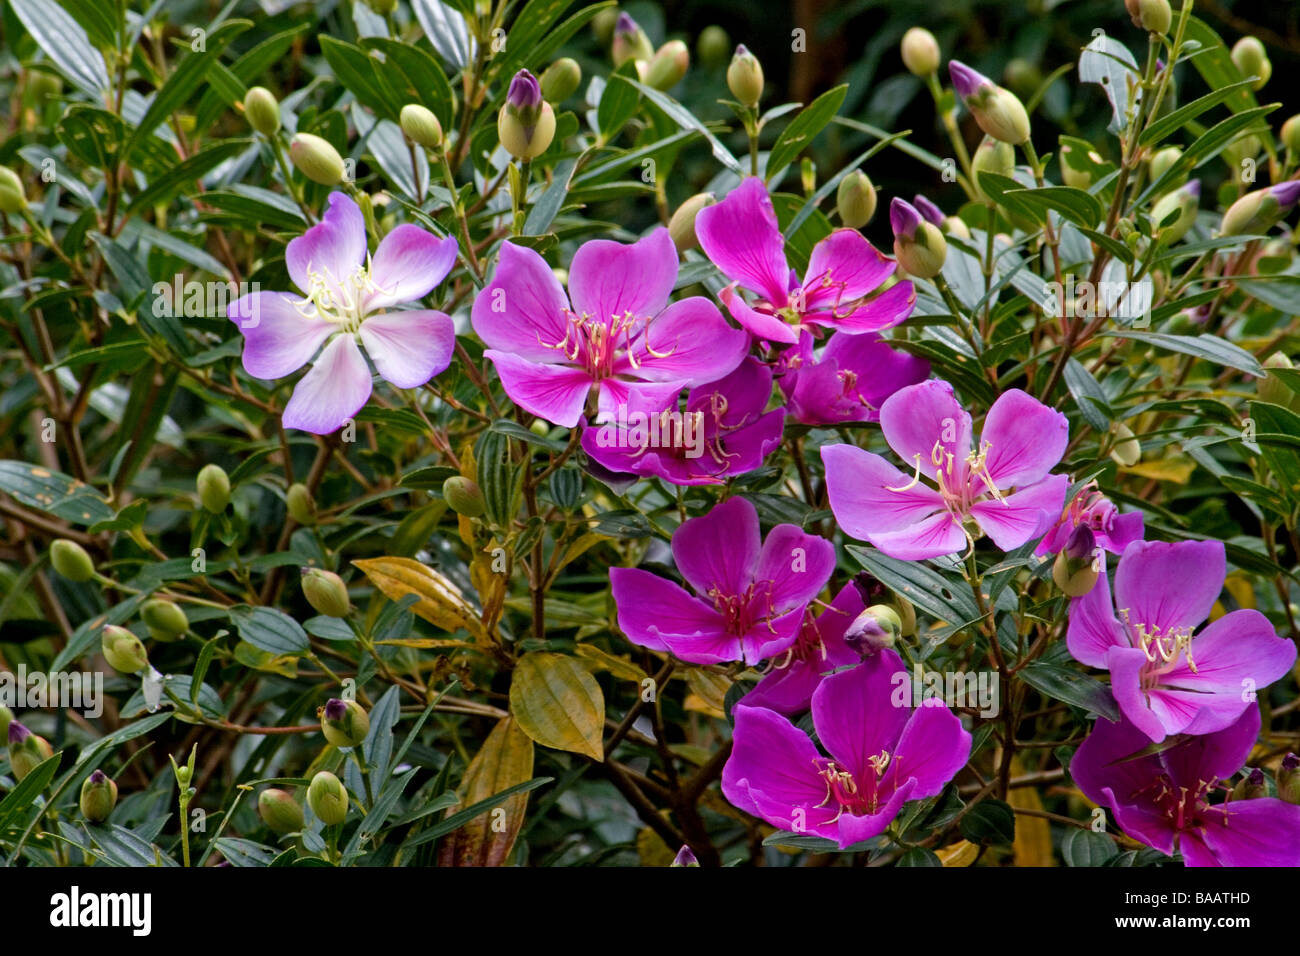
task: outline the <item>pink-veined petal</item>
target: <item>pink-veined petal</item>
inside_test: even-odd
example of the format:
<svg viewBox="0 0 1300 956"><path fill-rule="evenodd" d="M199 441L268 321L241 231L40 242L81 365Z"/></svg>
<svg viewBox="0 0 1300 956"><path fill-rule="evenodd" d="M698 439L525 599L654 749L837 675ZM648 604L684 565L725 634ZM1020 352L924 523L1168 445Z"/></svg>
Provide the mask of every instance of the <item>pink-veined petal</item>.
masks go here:
<svg viewBox="0 0 1300 956"><path fill-rule="evenodd" d="M341 283L350 282L353 275L365 262L367 243L364 217L355 201L342 192L332 192L328 198L328 208L320 221L287 244L285 255L286 267L295 285L304 293L310 293L312 273L322 277L332 292L338 292Z"/></svg>
<svg viewBox="0 0 1300 956"><path fill-rule="evenodd" d="M874 534L896 532L911 528L944 507L938 492L921 483L912 484L912 477L900 471L880 456L848 444L822 446L821 453L825 469L827 490L830 506L840 527L852 537L864 541Z"/></svg>
<svg viewBox="0 0 1300 956"><path fill-rule="evenodd" d="M288 293L258 292L243 296L228 305L227 315L240 328L245 340L242 360L245 370L256 378L275 379L292 373L307 363L326 339L338 330L338 326L314 315L306 316L299 310L306 305L306 301Z"/></svg>
<svg viewBox="0 0 1300 956"><path fill-rule="evenodd" d="M702 596L715 589L723 596L742 595L754 580L761 551L760 524L755 506L745 498L735 497L713 507L707 514L684 521L672 536L672 551L678 570L695 591Z"/></svg>
<svg viewBox="0 0 1300 956"><path fill-rule="evenodd" d="M564 361L568 321L565 315L569 302L559 281L545 261L536 251L507 241L501 244L498 264L492 280L475 297L470 318L476 334L490 348L536 362L552 363Z"/></svg>
<svg viewBox="0 0 1300 956"><path fill-rule="evenodd" d="M1002 500L992 499L978 502L971 507L971 513L981 528L1001 550L1010 551L1044 533L1060 514L1070 479L1065 475L1050 475L1044 479L1006 496Z"/></svg>
<svg viewBox="0 0 1300 956"><path fill-rule="evenodd" d="M573 366L551 365L528 361L510 353L491 349L484 352L485 356L492 360L504 389L513 402L532 414L563 427L574 427L581 420L592 381L584 370Z"/></svg>
<svg viewBox="0 0 1300 956"><path fill-rule="evenodd" d="M951 385L941 380L930 380L898 390L881 406L880 420L885 439L909 470L914 469L919 461L922 474L934 479L936 473L935 458L942 454L945 466L949 455L953 463L948 480L959 488L966 475L965 462L971 451L971 417L957 401Z"/></svg>
<svg viewBox="0 0 1300 956"><path fill-rule="evenodd" d="M729 279L762 296L777 308L785 307L789 285L789 270L773 204L762 179L749 176L720 202L700 210L696 220L696 232L701 248L709 258Z"/></svg>
<svg viewBox="0 0 1300 956"><path fill-rule="evenodd" d="M993 404L985 420L981 436L981 445L987 445L986 465L988 474L998 489L1006 489L1038 482L1061 460L1068 443L1068 422L1063 414L1043 404L1019 389L1012 389L1003 393Z"/></svg>
<svg viewBox="0 0 1300 956"><path fill-rule="evenodd" d="M1114 588L1116 608L1127 609L1132 622L1144 624L1150 633L1157 628L1163 635L1175 628L1193 628L1207 618L1222 589L1226 574L1226 557L1223 542L1207 541L1159 542L1138 541L1129 545L1121 557L1115 577Z"/></svg>
<svg viewBox="0 0 1300 956"><path fill-rule="evenodd" d="M359 335L380 376L398 388L417 388L449 367L455 344L454 325L450 317L441 312L430 310L410 310L370 316L362 324Z"/></svg>
<svg viewBox="0 0 1300 956"><path fill-rule="evenodd" d="M641 318L656 315L663 309L676 281L678 270L678 255L667 229L659 227L638 241L628 244L607 240L590 240L578 248L569 267L569 294L575 311L601 321L627 314Z"/></svg>
<svg viewBox="0 0 1300 956"><path fill-rule="evenodd" d="M328 343L312 367L297 384L282 416L283 426L318 434L328 434L338 429L364 406L372 391L372 376L354 336L342 332Z"/></svg>
<svg viewBox="0 0 1300 956"><path fill-rule="evenodd" d="M441 239L416 225L404 224L396 227L381 241L372 259L370 270L371 280L377 288L366 296L364 311L372 312L398 304L416 301L424 297L446 277L455 264L457 253L457 240L450 236Z"/></svg>

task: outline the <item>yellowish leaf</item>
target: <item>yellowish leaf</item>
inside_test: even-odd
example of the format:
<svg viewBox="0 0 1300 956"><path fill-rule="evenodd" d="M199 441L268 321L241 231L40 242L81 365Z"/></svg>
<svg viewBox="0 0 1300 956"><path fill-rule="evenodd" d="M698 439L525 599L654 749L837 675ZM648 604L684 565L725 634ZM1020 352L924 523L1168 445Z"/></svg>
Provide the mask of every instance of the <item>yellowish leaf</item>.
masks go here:
<svg viewBox="0 0 1300 956"><path fill-rule="evenodd" d="M1052 847L1049 822L1045 818L1027 814L1017 814L1013 847L1016 867L1050 867L1056 865ZM1037 789L1030 787L1013 788L1008 791L1008 802L1013 808L1043 811L1043 805ZM1018 759L1013 759L1011 769L1013 777L1024 774L1023 767Z"/></svg>
<svg viewBox="0 0 1300 956"><path fill-rule="evenodd" d="M725 718L725 697L733 682L725 676L702 668L695 667L688 671L686 678L690 693L684 703L685 709L706 714L716 718Z"/></svg>
<svg viewBox="0 0 1300 956"><path fill-rule="evenodd" d="M576 655L587 663L591 668L607 671L618 678L637 682L638 684L648 676L639 667L623 657L616 656L590 644L578 644L575 649Z"/></svg>
<svg viewBox="0 0 1300 956"><path fill-rule="evenodd" d="M534 652L521 658L514 672L509 695L511 711L525 733L542 746L586 755L603 762L603 732L605 709L602 690L594 678L580 663L565 655Z"/></svg>
<svg viewBox="0 0 1300 956"><path fill-rule="evenodd" d="M935 851L944 867L970 867L978 856L978 846L965 840L961 840L948 846Z"/></svg>
<svg viewBox="0 0 1300 956"><path fill-rule="evenodd" d="M1182 456L1172 456L1167 458L1148 462L1141 462L1132 466L1121 468L1122 472L1160 481L1168 481L1178 484L1186 484L1195 470L1197 464L1189 458Z"/></svg>
<svg viewBox="0 0 1300 956"><path fill-rule="evenodd" d="M412 613L448 632L464 628L480 638L484 632L475 611L458 587L441 573L411 558L388 556L368 559L359 559L352 561L389 600L398 601L412 593L419 598L411 607Z"/></svg>
<svg viewBox="0 0 1300 956"><path fill-rule="evenodd" d="M509 716L498 722L467 769L458 791L462 806L447 811L449 816L459 809L487 799L511 787L531 780L533 776L534 743ZM445 839L439 851L439 863L445 866L501 866L508 857L524 822L529 794L523 793L508 798L498 807L473 819Z"/></svg>

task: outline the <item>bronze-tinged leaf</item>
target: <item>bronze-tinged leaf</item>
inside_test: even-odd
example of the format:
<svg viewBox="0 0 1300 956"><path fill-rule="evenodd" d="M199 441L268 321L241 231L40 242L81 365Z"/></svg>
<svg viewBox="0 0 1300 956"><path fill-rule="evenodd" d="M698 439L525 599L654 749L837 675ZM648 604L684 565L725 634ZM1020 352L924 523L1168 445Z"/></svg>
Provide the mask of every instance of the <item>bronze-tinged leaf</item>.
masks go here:
<svg viewBox="0 0 1300 956"><path fill-rule="evenodd" d="M632 681L639 685L648 677L641 668L627 659L613 654L591 644L580 643L575 646L575 654L584 661L590 670L606 670L616 678Z"/></svg>
<svg viewBox="0 0 1300 956"><path fill-rule="evenodd" d="M721 719L725 718L725 699L732 682L727 676L699 667L694 667L687 672L686 679L690 692L684 704L685 709Z"/></svg>
<svg viewBox="0 0 1300 956"><path fill-rule="evenodd" d="M1019 867L1051 867L1056 865L1052 847L1049 822L1046 818L1029 814L1017 814L1015 836L1013 845L1015 865ZM1008 803L1017 810L1043 811L1043 805L1038 791L1030 786L1010 789L1007 795ZM1018 758L1013 760L1011 768L1014 776L1025 773Z"/></svg>
<svg viewBox="0 0 1300 956"><path fill-rule="evenodd" d="M388 556L368 559L359 559L352 561L389 600L398 601L412 593L419 598L410 608L413 613L438 627L451 632L464 628L477 637L482 637L482 628L477 614L458 587L441 573L411 558Z"/></svg>
<svg viewBox="0 0 1300 956"><path fill-rule="evenodd" d="M504 717L498 722L468 767L458 790L462 803L448 811L449 815L533 778L534 743L511 717ZM439 866L501 866L509 856L524 822L529 794L523 793L508 798L498 807L478 816L445 838L439 849Z"/></svg>
<svg viewBox="0 0 1300 956"><path fill-rule="evenodd" d="M970 867L978 855L979 847L965 840L960 840L935 852L944 867Z"/></svg>
<svg viewBox="0 0 1300 956"><path fill-rule="evenodd" d="M522 730L536 742L550 748L579 753L603 762L603 732L605 708L601 687L587 670L572 658L559 654L535 652L525 655L519 662L514 672L509 695L511 711Z"/></svg>

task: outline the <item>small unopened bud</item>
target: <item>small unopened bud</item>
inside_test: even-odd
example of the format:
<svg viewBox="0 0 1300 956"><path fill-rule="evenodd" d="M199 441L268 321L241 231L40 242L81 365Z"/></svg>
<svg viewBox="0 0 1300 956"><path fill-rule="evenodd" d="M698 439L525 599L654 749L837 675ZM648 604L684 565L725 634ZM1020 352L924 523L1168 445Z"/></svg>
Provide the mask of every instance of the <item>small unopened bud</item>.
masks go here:
<svg viewBox="0 0 1300 956"><path fill-rule="evenodd" d="M1278 797L1289 804L1300 805L1300 757L1293 753L1288 753L1283 759L1277 777L1277 783Z"/></svg>
<svg viewBox="0 0 1300 956"><path fill-rule="evenodd" d="M978 194L985 200L989 199L979 182L981 173L993 174L1012 179L1015 168L1014 151L1008 143L987 136L982 139L972 158L972 172Z"/></svg>
<svg viewBox="0 0 1300 956"><path fill-rule="evenodd" d="M302 831L304 827L304 816L302 808L288 792L275 788L267 788L258 795L258 812L262 819L273 832L280 835Z"/></svg>
<svg viewBox="0 0 1300 956"><path fill-rule="evenodd" d="M553 104L561 103L575 93L581 84L582 74L580 65L572 58L564 57L553 62L541 75L540 82L544 99Z"/></svg>
<svg viewBox="0 0 1300 956"><path fill-rule="evenodd" d="M903 35L900 46L901 57L905 66L909 72L918 77L925 77L937 71L941 61L941 53L936 39L930 31L920 27L911 27Z"/></svg>
<svg viewBox="0 0 1300 956"><path fill-rule="evenodd" d="M1151 218L1156 237L1161 243L1167 245L1175 243L1182 238L1195 222L1199 206L1200 181L1194 178L1178 189L1163 196L1152 209ZM1175 217L1172 222L1165 223L1171 217Z"/></svg>
<svg viewBox="0 0 1300 956"><path fill-rule="evenodd" d="M711 25L704 28L699 35L696 42L696 52L701 64L710 69L716 69L726 64L731 50L730 39L725 29L716 25Z"/></svg>
<svg viewBox="0 0 1300 956"><path fill-rule="evenodd" d="M894 245L895 257L906 272L919 278L931 278L941 271L947 256L947 243L939 228L925 219L915 207L896 196L891 202L890 219L895 238Z"/></svg>
<svg viewBox="0 0 1300 956"><path fill-rule="evenodd" d="M958 216L953 216L946 216L941 227L941 231L946 235L952 235L968 241L972 238L968 225Z"/></svg>
<svg viewBox="0 0 1300 956"><path fill-rule="evenodd" d="M1231 800L1246 800L1267 797L1268 793L1266 779L1261 769L1253 767L1242 780L1238 781L1231 791Z"/></svg>
<svg viewBox="0 0 1300 956"><path fill-rule="evenodd" d="M208 464L199 471L196 484L199 498L204 509L213 514L221 514L230 503L231 489L228 474L217 464Z"/></svg>
<svg viewBox="0 0 1300 956"><path fill-rule="evenodd" d="M1261 233L1266 230L1286 216L1296 205L1300 197L1300 180L1288 180L1263 189L1256 190L1241 196L1224 214L1219 234L1226 236Z"/></svg>
<svg viewBox="0 0 1300 956"><path fill-rule="evenodd" d="M1098 168L1103 161L1100 155L1093 150L1089 150L1084 158L1076 156L1076 147L1062 141L1060 148L1059 158L1062 180L1066 185L1087 191L1094 184Z"/></svg>
<svg viewBox="0 0 1300 956"><path fill-rule="evenodd" d="M443 487L443 496L449 507L458 514L472 518L480 517L485 511L485 501L480 487L473 480L463 476L452 476L445 480Z"/></svg>
<svg viewBox="0 0 1300 956"><path fill-rule="evenodd" d="M316 511L314 501L306 486L301 483L295 483L288 488L286 495L286 508L291 518L300 525L310 526L316 523Z"/></svg>
<svg viewBox="0 0 1300 956"><path fill-rule="evenodd" d="M329 743L340 748L353 747L363 743L369 731L370 721L366 710L355 700L332 698L320 709L319 714L323 733Z"/></svg>
<svg viewBox="0 0 1300 956"><path fill-rule="evenodd" d="M1294 366L1288 356L1280 352L1275 352L1262 363L1268 373L1257 383L1257 395L1260 401L1292 408L1296 404L1298 396L1282 378L1271 371L1277 369L1291 370Z"/></svg>
<svg viewBox="0 0 1300 956"><path fill-rule="evenodd" d="M844 176L839 183L836 199L839 216L844 226L854 229L859 229L867 224L873 216L877 205L876 191L868 176L860 170L853 170Z"/></svg>
<svg viewBox="0 0 1300 956"><path fill-rule="evenodd" d="M764 86L764 75L760 61L742 44L737 47L727 70L726 79L729 90L741 104L752 109L757 106L761 98Z"/></svg>
<svg viewBox="0 0 1300 956"><path fill-rule="evenodd" d="M311 607L320 614L336 618L345 618L350 612L350 602L346 586L340 577L333 572L317 568L304 567L301 571L301 584L303 593Z"/></svg>
<svg viewBox="0 0 1300 956"><path fill-rule="evenodd" d="M248 90L243 101L244 112L250 126L257 132L267 137L273 136L279 129L281 124L280 108L276 97L265 87L257 86Z"/></svg>
<svg viewBox="0 0 1300 956"><path fill-rule="evenodd" d="M0 166L0 212L7 214L19 214L27 205L24 188L20 177L12 170L5 166Z"/></svg>
<svg viewBox="0 0 1300 956"><path fill-rule="evenodd" d="M1074 530L1053 564L1053 579L1062 592L1072 598L1082 597L1090 592L1098 580L1099 572L1093 565L1096 544L1094 532L1086 525L1079 525Z"/></svg>
<svg viewBox="0 0 1300 956"><path fill-rule="evenodd" d="M616 68L630 60L649 60L654 54L653 47L647 35L631 16L625 13L620 13L614 26L611 57Z"/></svg>
<svg viewBox="0 0 1300 956"><path fill-rule="evenodd" d="M1182 150L1175 146L1170 146L1161 149L1151 156L1149 172L1152 182L1158 182L1182 156Z"/></svg>
<svg viewBox="0 0 1300 956"><path fill-rule="evenodd" d="M1114 442L1110 452L1110 457L1118 464L1125 467L1135 466L1141 458L1141 444L1130 427L1123 423L1115 423L1111 430Z"/></svg>
<svg viewBox="0 0 1300 956"><path fill-rule="evenodd" d="M673 214L668 225L669 233L679 254L697 247L698 241L695 229L695 222L700 210L716 203L716 197L711 193L699 193L687 199Z"/></svg>
<svg viewBox="0 0 1300 956"><path fill-rule="evenodd" d="M530 160L542 154L553 140L556 124L554 113L550 104L543 99L539 82L528 70L520 70L511 81L506 101L498 115L498 137L504 149L519 160Z"/></svg>
<svg viewBox="0 0 1300 956"><path fill-rule="evenodd" d="M1295 114L1282 124L1281 131L1281 138L1285 146L1292 154L1300 155L1300 114Z"/></svg>
<svg viewBox="0 0 1300 956"><path fill-rule="evenodd" d="M56 539L50 547L51 565L58 574L72 582L86 582L94 576L95 571L93 563L89 555L83 547L75 542L67 539Z"/></svg>
<svg viewBox="0 0 1300 956"><path fill-rule="evenodd" d="M1168 33L1172 20L1172 10L1168 0L1125 0L1125 5L1134 25L1150 32L1162 35Z"/></svg>
<svg viewBox="0 0 1300 956"><path fill-rule="evenodd" d="M160 598L147 600L141 607L141 618L151 631L164 636L159 639L173 640L188 629L189 622L182 608L171 600Z"/></svg>
<svg viewBox="0 0 1300 956"><path fill-rule="evenodd" d="M79 803L82 814L89 820L96 823L102 822L110 816L117 802L118 790L116 783L101 770L96 769L84 781L81 789Z"/></svg>
<svg viewBox="0 0 1300 956"><path fill-rule="evenodd" d="M5 737L9 726L13 719L13 712L6 706L0 703L0 737Z"/></svg>
<svg viewBox="0 0 1300 956"><path fill-rule="evenodd" d="M644 83L652 88L665 91L669 90L684 78L689 67L689 50L682 40L671 40L662 45L650 60L645 73Z"/></svg>
<svg viewBox="0 0 1300 956"><path fill-rule="evenodd" d="M698 859L689 846L683 845L670 865L670 867L699 867Z"/></svg>
<svg viewBox="0 0 1300 956"><path fill-rule="evenodd" d="M412 142L429 150L437 150L443 143L443 131L437 116L430 110L419 104L410 103L404 106L400 112L399 118L402 131Z"/></svg>
<svg viewBox="0 0 1300 956"><path fill-rule="evenodd" d="M146 649L138 637L128 629L115 625L108 625L104 628L101 640L101 650L109 665L120 673L131 674L137 673L148 666L148 657Z"/></svg>
<svg viewBox="0 0 1300 956"><path fill-rule="evenodd" d="M859 614L845 631L844 642L852 650L865 658L881 650L891 648L898 642L902 632L902 622L895 609L887 605L872 605Z"/></svg>
<svg viewBox="0 0 1300 956"><path fill-rule="evenodd" d="M956 94L970 111L981 129L996 140L1015 145L1025 142L1030 136L1030 122L1024 106L1012 92L995 84L986 76L956 60L949 63L950 74Z"/></svg>
<svg viewBox="0 0 1300 956"><path fill-rule="evenodd" d="M1264 46L1260 40L1253 36L1243 36L1231 49L1231 59L1244 77L1257 77L1252 88L1258 90L1269 81L1272 71L1272 66Z"/></svg>
<svg viewBox="0 0 1300 956"><path fill-rule="evenodd" d="M325 825L335 825L343 823L347 815L349 800L347 792L340 780L330 771L321 771L316 774L308 788L307 801L314 815Z"/></svg>
<svg viewBox="0 0 1300 956"><path fill-rule="evenodd" d="M620 15L616 8L606 7L598 12L592 19L591 24L593 34L601 46L608 46L611 42L614 30Z"/></svg>
<svg viewBox="0 0 1300 956"><path fill-rule="evenodd" d="M8 750L10 765L16 780L20 781L39 765L52 756L53 752L49 743L42 737L33 733L17 720L11 720L7 729Z"/></svg>
<svg viewBox="0 0 1300 956"><path fill-rule="evenodd" d="M319 184L328 186L340 183L344 179L345 167L342 157L333 145L321 137L308 133L297 133L291 141L289 151L293 164L309 179Z"/></svg>

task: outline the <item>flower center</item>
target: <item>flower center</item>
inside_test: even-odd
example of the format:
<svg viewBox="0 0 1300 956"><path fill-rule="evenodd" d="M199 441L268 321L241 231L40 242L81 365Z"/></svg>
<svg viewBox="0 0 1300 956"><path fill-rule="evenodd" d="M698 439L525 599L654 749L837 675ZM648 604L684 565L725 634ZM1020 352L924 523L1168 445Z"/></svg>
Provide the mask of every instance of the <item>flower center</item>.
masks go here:
<svg viewBox="0 0 1300 956"><path fill-rule="evenodd" d="M725 594L716 585L708 591L707 596L713 600L715 608L724 618L727 633L737 636L742 636L748 633L756 622L763 622L771 632L776 633L771 621L776 614L772 603L771 582L762 582L767 586L765 591L757 591L759 584L752 584L741 594Z"/></svg>
<svg viewBox="0 0 1300 956"><path fill-rule="evenodd" d="M309 318L318 318L341 326L343 332L356 333L367 315L364 306L367 293L381 290L372 280L368 262L366 266L358 266L351 274L339 277L333 276L327 268L316 269L309 265L307 273L309 283L305 299L294 306L300 314Z"/></svg>
<svg viewBox="0 0 1300 956"><path fill-rule="evenodd" d="M1129 609L1125 608L1118 611L1131 647L1139 647L1148 659L1141 672L1141 686L1145 691L1157 686L1160 677L1175 668L1181 656L1185 657L1187 665L1193 674L1198 673L1191 651L1192 633L1191 627L1172 627L1164 631L1157 627L1150 627L1144 623L1131 621Z"/></svg>
<svg viewBox="0 0 1300 956"><path fill-rule="evenodd" d="M1222 815L1221 824L1227 826L1227 803L1211 805L1208 799L1210 793L1217 789L1228 789L1216 779L1199 780L1195 788L1177 786L1167 774L1161 774L1152 784L1134 795L1154 790L1153 802L1160 813L1173 824L1176 829L1181 830L1204 825L1206 813L1217 813Z"/></svg>
<svg viewBox="0 0 1300 956"><path fill-rule="evenodd" d="M970 512L972 505L987 495L1005 503L1004 495L996 486L988 471L987 456L992 446L986 441L981 443L978 451L972 450L958 468L952 452L947 450L941 438L936 440L931 450L930 459L935 469L935 482L946 507L955 520L962 521ZM902 486L887 486L887 490L901 493L909 490L920 483L922 473L921 456L919 452L914 455L915 473L912 481Z"/></svg>
<svg viewBox="0 0 1300 956"><path fill-rule="evenodd" d="M880 782L892 759L887 750L880 753L867 759L872 771L858 780L849 772L841 768L832 760L821 758L814 762L818 772L827 785L827 797L820 806L838 806L838 812L832 822L838 819L845 812L855 816L878 813L881 791Z"/></svg>
<svg viewBox="0 0 1300 956"><path fill-rule="evenodd" d="M668 357L674 349L661 353L654 350L648 343L649 320L642 320L628 311L602 319L566 309L562 311L566 324L564 338L554 343L539 342L545 347L559 350L568 361L583 367L595 383L611 377L620 351L626 350L628 360L633 369L639 369L646 355L660 359Z"/></svg>

